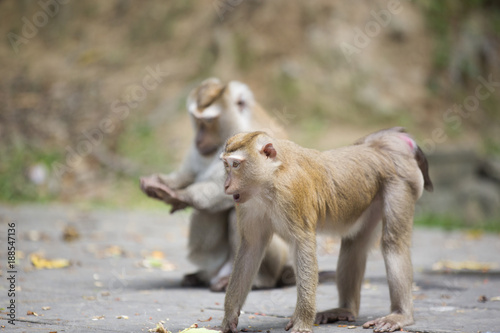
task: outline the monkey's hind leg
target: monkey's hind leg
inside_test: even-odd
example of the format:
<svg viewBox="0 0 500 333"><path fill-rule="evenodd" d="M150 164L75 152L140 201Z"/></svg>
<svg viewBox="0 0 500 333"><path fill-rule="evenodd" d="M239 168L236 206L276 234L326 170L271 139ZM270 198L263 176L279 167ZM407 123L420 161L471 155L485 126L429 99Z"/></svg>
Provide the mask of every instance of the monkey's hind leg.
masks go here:
<svg viewBox="0 0 500 333"><path fill-rule="evenodd" d="M229 255L228 232L228 212L211 213L197 210L193 210L190 223L189 240L189 253L188 257L191 262L197 266L199 270L195 273L186 275L181 284L188 287L201 286L208 286L212 278L216 275L227 260Z"/></svg>
<svg viewBox="0 0 500 333"><path fill-rule="evenodd" d="M342 239L340 253L336 273L336 279L339 298L339 307L316 313L315 324L324 324L339 321L354 321L358 315L360 306L360 297L361 287L365 271L366 263L369 250L377 239L380 233L381 207L381 200L376 199L363 214L356 223L362 223L363 226L359 232L352 237L346 237Z"/></svg>
<svg viewBox="0 0 500 333"><path fill-rule="evenodd" d="M363 326L365 328L374 327L374 331L381 332L391 332L397 330L414 323L413 316L412 286L413 274L410 251L415 200L407 184L402 182L398 184L392 184L386 187L384 198L384 211L382 237L381 246L385 264L389 288L391 303L391 313L387 316L366 322Z"/></svg>

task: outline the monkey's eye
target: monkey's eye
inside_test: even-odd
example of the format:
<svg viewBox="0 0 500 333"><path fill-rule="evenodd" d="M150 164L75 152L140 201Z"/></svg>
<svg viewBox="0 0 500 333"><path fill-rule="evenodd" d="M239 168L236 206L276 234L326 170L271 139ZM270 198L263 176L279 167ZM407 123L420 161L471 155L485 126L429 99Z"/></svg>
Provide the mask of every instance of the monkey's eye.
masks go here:
<svg viewBox="0 0 500 333"><path fill-rule="evenodd" d="M233 168L236 169L240 166L240 162L234 161L232 165Z"/></svg>
<svg viewBox="0 0 500 333"><path fill-rule="evenodd" d="M244 108L246 104L245 101L241 100L238 100L237 104L240 109L243 109Z"/></svg>

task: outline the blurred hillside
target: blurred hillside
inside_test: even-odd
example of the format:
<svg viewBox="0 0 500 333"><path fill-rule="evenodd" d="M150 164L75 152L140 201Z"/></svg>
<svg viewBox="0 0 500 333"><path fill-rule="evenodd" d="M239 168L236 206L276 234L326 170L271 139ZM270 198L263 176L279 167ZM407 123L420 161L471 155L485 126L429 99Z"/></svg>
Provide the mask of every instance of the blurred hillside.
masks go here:
<svg viewBox="0 0 500 333"><path fill-rule="evenodd" d="M159 171L166 172L175 168L190 143L192 134L184 103L188 92L203 79L213 75L225 81L236 79L249 84L259 102L289 130L291 140L321 150L347 144L370 131L392 126L404 126L413 133L431 159L431 169L439 185L432 197L425 195L423 202L435 208L418 212L432 223L433 214L460 216L471 221L500 221L500 174L498 161L500 154L500 4L494 0L445 1L294 1L216 0L203 3L191 0L167 1L53 1L3 0L0 4L0 35L5 36L0 48L0 201L49 200L121 205L156 205L138 191L137 176Z"/></svg>

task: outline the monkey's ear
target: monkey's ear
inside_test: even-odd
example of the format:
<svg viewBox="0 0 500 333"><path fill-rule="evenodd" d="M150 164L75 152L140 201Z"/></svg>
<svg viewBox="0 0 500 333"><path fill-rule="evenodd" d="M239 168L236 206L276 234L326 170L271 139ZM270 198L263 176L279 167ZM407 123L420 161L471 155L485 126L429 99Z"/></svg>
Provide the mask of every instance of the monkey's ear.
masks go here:
<svg viewBox="0 0 500 333"><path fill-rule="evenodd" d="M268 143L262 148L261 153L264 154L267 158L271 158L272 159L276 157L277 153L272 143Z"/></svg>

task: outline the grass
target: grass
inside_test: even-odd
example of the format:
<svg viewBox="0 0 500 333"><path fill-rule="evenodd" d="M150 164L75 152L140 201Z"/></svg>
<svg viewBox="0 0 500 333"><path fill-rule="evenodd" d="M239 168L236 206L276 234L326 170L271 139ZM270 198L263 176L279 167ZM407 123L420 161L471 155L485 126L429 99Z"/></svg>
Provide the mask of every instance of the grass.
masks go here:
<svg viewBox="0 0 500 333"><path fill-rule="evenodd" d="M462 219L450 216L445 215L427 214L423 214L416 217L414 222L415 226L420 226L424 227L437 228L445 230L462 230L473 231L478 230L495 233L500 233L500 221L496 220L485 221L481 224L476 225L472 226Z"/></svg>
<svg viewBox="0 0 500 333"><path fill-rule="evenodd" d="M52 194L48 185L44 186L38 186L28 180L29 168L35 165L39 165L48 171L52 163L60 159L60 153L48 151L40 151L19 144L6 148L0 149L0 200L12 202L33 201L45 202L55 199L54 195Z"/></svg>

